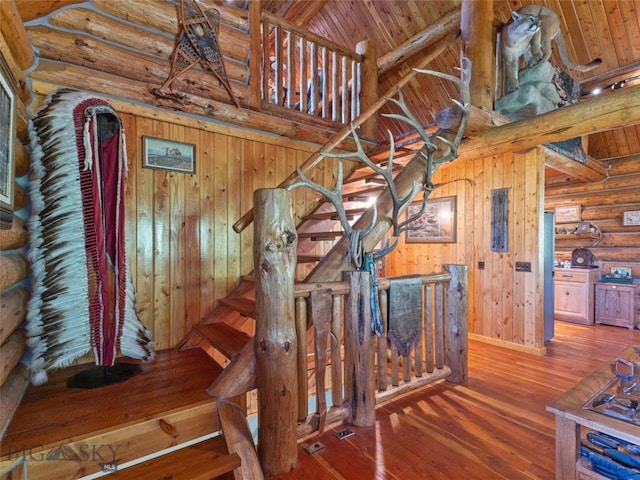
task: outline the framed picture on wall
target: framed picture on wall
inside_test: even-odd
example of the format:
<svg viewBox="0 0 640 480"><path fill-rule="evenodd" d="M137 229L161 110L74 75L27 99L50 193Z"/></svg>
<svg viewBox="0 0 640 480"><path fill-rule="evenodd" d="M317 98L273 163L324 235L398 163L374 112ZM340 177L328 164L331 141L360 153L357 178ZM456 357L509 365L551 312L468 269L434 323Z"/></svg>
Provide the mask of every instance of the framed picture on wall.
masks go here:
<svg viewBox="0 0 640 480"><path fill-rule="evenodd" d="M195 174L195 145L191 144L144 136L143 141L144 162L143 166L147 168L159 169L180 172L190 174Z"/></svg>
<svg viewBox="0 0 640 480"><path fill-rule="evenodd" d="M563 205L555 208L555 219L556 223L564 223L581 222L581 205Z"/></svg>
<svg viewBox="0 0 640 480"><path fill-rule="evenodd" d="M456 196L447 197L428 199L425 211L421 216L410 224L410 229L406 231L406 243L456 243ZM418 213L421 207L421 202L410 205L406 211L409 217Z"/></svg>
<svg viewBox="0 0 640 480"><path fill-rule="evenodd" d="M10 86L8 76L5 76L5 69L1 68L0 73L0 228L10 228L13 220L13 211L15 172L14 144L15 132L15 98L14 91Z"/></svg>

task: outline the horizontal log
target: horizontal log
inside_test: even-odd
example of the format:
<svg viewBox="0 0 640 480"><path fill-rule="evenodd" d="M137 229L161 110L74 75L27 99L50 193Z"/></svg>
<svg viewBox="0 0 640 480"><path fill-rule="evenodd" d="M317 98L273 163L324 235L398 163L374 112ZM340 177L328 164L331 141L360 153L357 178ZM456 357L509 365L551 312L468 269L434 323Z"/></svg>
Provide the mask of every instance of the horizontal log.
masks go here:
<svg viewBox="0 0 640 480"><path fill-rule="evenodd" d="M15 177L19 178L28 174L30 169L30 158L29 153L25 146L18 141L14 141L15 165Z"/></svg>
<svg viewBox="0 0 640 480"><path fill-rule="evenodd" d="M23 331L16 329L4 343L0 345L0 385L4 383L11 372L16 366L26 350L26 339Z"/></svg>
<svg viewBox="0 0 640 480"><path fill-rule="evenodd" d="M16 115L16 136L19 141L22 145L29 145L28 122L28 118L24 116L20 115Z"/></svg>
<svg viewBox="0 0 640 480"><path fill-rule="evenodd" d="M154 33L151 26L145 21L145 29L139 28L130 22L122 22L110 17L103 15L96 11L83 8L74 8L60 11L49 18L49 24L65 29L82 31L95 37L119 44L125 47L169 59L174 49L175 43L175 38L167 38L167 33L174 37L178 36L178 28L170 32ZM222 55L244 64L248 63L249 49L249 40L246 33L221 25L217 38L219 48ZM162 3L163 8L174 8L168 3Z"/></svg>
<svg viewBox="0 0 640 480"><path fill-rule="evenodd" d="M640 256L640 247L635 248L631 247L615 248L596 246L592 246L588 249L593 253L595 258L600 261L627 262L637 261ZM571 253L576 247L567 247L560 249L556 249L557 252L564 254L566 258L571 258Z"/></svg>
<svg viewBox="0 0 640 480"><path fill-rule="evenodd" d="M560 205L565 205L600 206L608 205L612 206L620 203L620 199L623 198L625 203L640 203L640 190L637 186L619 190L614 196L610 191L602 192L593 192L587 195L582 195L576 194L570 195L556 196L545 199L545 206L552 209Z"/></svg>
<svg viewBox="0 0 640 480"><path fill-rule="evenodd" d="M627 226L623 225L623 220L620 218L616 219L611 219L594 221L593 224L597 226L599 230L603 233L640 233L640 225L635 225Z"/></svg>
<svg viewBox="0 0 640 480"><path fill-rule="evenodd" d="M23 255L17 254L11 254L0 256L0 291L1 291L25 279L29 272L29 265L27 260Z"/></svg>
<svg viewBox="0 0 640 480"><path fill-rule="evenodd" d="M26 22L46 16L56 10L66 6L84 2L86 0L14 0L23 22Z"/></svg>
<svg viewBox="0 0 640 480"><path fill-rule="evenodd" d="M32 98L30 90L25 77L21 68L14 59L9 44L12 44L10 39L8 43L4 35L0 34L0 50L5 60L11 74L15 82L15 87L18 98L25 104L29 104Z"/></svg>
<svg viewBox="0 0 640 480"><path fill-rule="evenodd" d="M381 75L397 66L415 54L423 50L433 43L460 27L461 15L461 9L457 8L445 16L439 19L433 24L423 31L412 37L390 52L380 57L377 61L378 74Z"/></svg>
<svg viewBox="0 0 640 480"><path fill-rule="evenodd" d="M14 211L20 210L26 207L27 203L28 193L26 189L21 185L16 182L14 185Z"/></svg>
<svg viewBox="0 0 640 480"><path fill-rule="evenodd" d="M610 177L606 180L598 183L574 183L566 185L555 185L545 188L545 197L552 197L558 195L576 194L601 191L606 190L614 190L632 187L640 188L640 174L635 175L630 175Z"/></svg>
<svg viewBox="0 0 640 480"><path fill-rule="evenodd" d="M32 47L27 37L23 23L14 1L0 1L0 16L2 20L0 23L0 32L7 41L8 46L12 56L21 71L27 70L35 61L35 55Z"/></svg>
<svg viewBox="0 0 640 480"><path fill-rule="evenodd" d="M640 210L640 203L636 204L626 204L622 206L587 206L582 209L582 220L587 221L601 220L616 219L621 221L623 216L623 212L628 211Z"/></svg>
<svg viewBox="0 0 640 480"><path fill-rule="evenodd" d="M20 218L14 215L12 224L10 229L0 229L0 251L12 250L26 246L29 240L29 234L25 222Z"/></svg>
<svg viewBox="0 0 640 480"><path fill-rule="evenodd" d="M600 163L591 157L588 157L587 162L583 164L553 150L544 146L544 151L545 155L544 164L554 169L572 177L587 182L600 182L606 178L605 166Z"/></svg>
<svg viewBox="0 0 640 480"><path fill-rule="evenodd" d="M640 247L640 233L606 233L602 235L602 239L597 243L597 246L602 247L614 247L619 248L636 247Z"/></svg>
<svg viewBox="0 0 640 480"><path fill-rule="evenodd" d="M159 98L150 93L146 84L121 78L115 75L101 74L97 77L98 72L71 65L62 65L46 60L40 60L38 67L31 75L33 92L45 96L63 85L86 90L87 78L92 78L91 91L110 97L114 95L116 90L119 98L156 105L161 108L147 109L142 106L106 98L116 109L138 115L142 115L205 130L222 132L228 130L229 134L244 138L260 138L266 143L294 143L302 150L308 149L308 145L301 146L301 142L324 143L336 132L318 128L312 125L293 123L287 120L244 109L240 110L227 103L218 102L193 95L184 95L181 104L170 98ZM212 123L211 119L242 127L242 131ZM339 146L343 148L355 149L352 139L346 139ZM266 136L246 130L264 131L265 125L269 125L271 134ZM176 109L192 115L201 115L202 119L193 119L180 113L176 113ZM283 136L275 138L273 134Z"/></svg>
<svg viewBox="0 0 640 480"><path fill-rule="evenodd" d="M169 59L163 59L150 55L119 48L84 34L66 32L43 26L27 27L28 35L34 47L38 48L40 57L89 68L157 86L162 85L169 75L170 67ZM229 95L212 73L194 68L177 78L172 87L180 93L189 93L209 98L216 98L228 101ZM245 84L248 73L246 67L236 62L225 61L225 69L234 94L241 101L248 97L248 88ZM84 90L91 87L90 78L85 81ZM118 92L114 90L112 94L117 96Z"/></svg>
<svg viewBox="0 0 640 480"><path fill-rule="evenodd" d="M0 388L0 411L3 413L0 417L0 439L3 438L9 424L13 417L28 386L28 369L25 365L20 363L14 368Z"/></svg>
<svg viewBox="0 0 640 480"><path fill-rule="evenodd" d="M121 2L110 0L94 0L92 5L105 12L131 22L141 24L145 24L170 34L177 32L178 26L178 5L163 1L155 0L136 0L136 2ZM219 10L221 23L245 32L248 32L248 15L245 10L228 5L223 1L206 0L200 2L207 10L207 6Z"/></svg>
<svg viewBox="0 0 640 480"><path fill-rule="evenodd" d="M640 123L640 84L629 88L619 89L604 97L599 96L534 117L493 128L480 137L463 142L459 149L459 156L455 161L460 162L482 158L503 153L525 150L548 143L561 141L593 133Z"/></svg>
<svg viewBox="0 0 640 480"><path fill-rule="evenodd" d="M611 166L609 173L612 176L629 174L636 173L640 173L640 153L637 153L624 158L615 160L610 162Z"/></svg>
<svg viewBox="0 0 640 480"><path fill-rule="evenodd" d="M23 287L16 287L0 294L0 317L3 321L0 321L0 344L4 342L22 322L25 318L27 309L27 303L30 297L29 291Z"/></svg>

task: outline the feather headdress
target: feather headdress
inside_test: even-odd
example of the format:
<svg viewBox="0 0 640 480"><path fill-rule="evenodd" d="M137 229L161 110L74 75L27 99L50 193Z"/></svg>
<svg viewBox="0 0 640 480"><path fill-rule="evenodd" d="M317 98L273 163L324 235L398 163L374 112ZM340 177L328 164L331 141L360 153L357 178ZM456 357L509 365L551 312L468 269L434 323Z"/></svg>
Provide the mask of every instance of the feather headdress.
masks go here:
<svg viewBox="0 0 640 480"><path fill-rule="evenodd" d="M32 170L29 192L32 204L32 214L29 221L31 244L28 254L32 267L32 296L28 304L27 321L28 344L31 349L31 382L36 385L47 382L47 371L66 366L93 348L97 365L113 366L118 348L123 355L148 360L154 355L150 332L141 324L135 308L135 296L125 254L124 221L124 181L127 165L124 133L118 115L108 103L82 92L65 89L52 93L29 124ZM105 117L112 123L112 135L103 136Z"/></svg>

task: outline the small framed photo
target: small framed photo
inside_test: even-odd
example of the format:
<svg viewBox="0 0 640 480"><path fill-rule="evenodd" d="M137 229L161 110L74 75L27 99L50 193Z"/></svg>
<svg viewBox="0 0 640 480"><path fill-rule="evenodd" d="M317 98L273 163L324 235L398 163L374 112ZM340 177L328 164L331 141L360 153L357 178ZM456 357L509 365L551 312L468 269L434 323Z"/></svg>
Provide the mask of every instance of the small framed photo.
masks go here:
<svg viewBox="0 0 640 480"><path fill-rule="evenodd" d="M564 223L581 222L581 205L566 205L564 206L559 206L555 208L555 217L556 223Z"/></svg>
<svg viewBox="0 0 640 480"><path fill-rule="evenodd" d="M640 211L626 211L624 212L623 213L623 225L625 226L629 226L640 225Z"/></svg>
<svg viewBox="0 0 640 480"><path fill-rule="evenodd" d="M143 142L144 162L142 167L173 171L190 174L195 174L195 145L151 137L143 136Z"/></svg>
<svg viewBox="0 0 640 480"><path fill-rule="evenodd" d="M631 269L630 267L622 266L612 266L611 269L611 276L615 278L631 278Z"/></svg>
<svg viewBox="0 0 640 480"><path fill-rule="evenodd" d="M423 214L409 225L410 229L406 231L406 243L456 243L456 196L447 197L428 199L426 208ZM406 212L409 218L419 213L422 202L410 204Z"/></svg>

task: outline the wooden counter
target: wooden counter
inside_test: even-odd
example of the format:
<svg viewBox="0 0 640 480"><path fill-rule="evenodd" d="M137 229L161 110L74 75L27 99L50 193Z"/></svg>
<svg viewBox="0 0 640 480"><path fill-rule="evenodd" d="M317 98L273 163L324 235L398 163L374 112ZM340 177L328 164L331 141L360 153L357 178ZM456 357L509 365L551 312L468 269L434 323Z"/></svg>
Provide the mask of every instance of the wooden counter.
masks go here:
<svg viewBox="0 0 640 480"><path fill-rule="evenodd" d="M605 478L594 473L585 474L583 465L578 466L578 461L580 457L580 440L581 428L585 427L612 435L618 438L640 445L640 427L581 407L615 377L614 368L615 357L608 362L549 404L546 410L555 414L556 424L556 479L561 480L594 478L593 479ZM635 346L629 346L616 357L636 362L640 361L640 357Z"/></svg>

